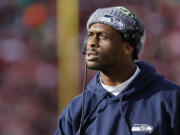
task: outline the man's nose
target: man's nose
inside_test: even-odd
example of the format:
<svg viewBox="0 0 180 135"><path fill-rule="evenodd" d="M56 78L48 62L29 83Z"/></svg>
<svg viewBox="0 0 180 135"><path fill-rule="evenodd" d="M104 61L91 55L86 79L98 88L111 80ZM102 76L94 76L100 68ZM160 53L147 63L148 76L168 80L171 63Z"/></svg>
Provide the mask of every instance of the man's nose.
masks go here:
<svg viewBox="0 0 180 135"><path fill-rule="evenodd" d="M87 46L87 47L92 48L98 47L98 40L96 36L91 37L93 38L88 39Z"/></svg>

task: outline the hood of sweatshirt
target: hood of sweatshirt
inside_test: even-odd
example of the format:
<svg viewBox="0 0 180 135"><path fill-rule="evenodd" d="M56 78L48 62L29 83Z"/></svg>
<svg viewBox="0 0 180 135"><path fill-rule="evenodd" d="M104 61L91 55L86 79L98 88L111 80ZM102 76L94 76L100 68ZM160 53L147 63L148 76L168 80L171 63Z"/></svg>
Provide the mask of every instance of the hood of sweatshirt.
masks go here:
<svg viewBox="0 0 180 135"><path fill-rule="evenodd" d="M126 97L132 95L132 94L140 92L153 83L158 80L163 78L163 76L156 73L155 68L151 65L147 63L142 61L143 62L140 62L134 63L139 66L140 70L140 72L136 77L123 92L123 96ZM100 73L98 73L91 81L88 86L88 90L89 90L94 93L98 96L102 97L108 93L101 85L100 80ZM119 97L118 95L117 97Z"/></svg>

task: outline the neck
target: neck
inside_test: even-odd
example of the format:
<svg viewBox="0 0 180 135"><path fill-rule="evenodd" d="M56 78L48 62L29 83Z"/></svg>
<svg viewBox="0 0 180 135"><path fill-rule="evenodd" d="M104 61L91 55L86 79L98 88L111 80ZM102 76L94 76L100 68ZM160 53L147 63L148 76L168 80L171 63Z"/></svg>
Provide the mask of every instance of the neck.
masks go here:
<svg viewBox="0 0 180 135"><path fill-rule="evenodd" d="M136 69L136 67L133 63L132 65L129 65L128 67L113 69L106 71L102 71L100 72L101 78L103 83L110 86L115 86L120 84L129 79L134 73Z"/></svg>

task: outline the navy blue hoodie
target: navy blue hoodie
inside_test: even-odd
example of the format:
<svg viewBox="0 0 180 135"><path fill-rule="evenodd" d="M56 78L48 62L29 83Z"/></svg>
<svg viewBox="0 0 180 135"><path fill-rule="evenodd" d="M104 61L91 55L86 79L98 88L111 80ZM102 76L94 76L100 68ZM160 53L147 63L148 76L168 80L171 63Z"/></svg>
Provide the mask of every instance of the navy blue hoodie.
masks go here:
<svg viewBox="0 0 180 135"><path fill-rule="evenodd" d="M93 79L88 86L88 88L85 93L85 99L84 112L85 114L83 122L82 131L81 130L82 135L180 135L180 87L174 84L166 79L162 76L156 73L154 67L144 62L135 63L139 66L141 71L135 79L131 83L126 89L117 96L115 96L108 92L101 86L99 72ZM81 94L72 100L72 101L65 109L62 113L59 120L57 130L55 135L77 135L81 117Z"/></svg>

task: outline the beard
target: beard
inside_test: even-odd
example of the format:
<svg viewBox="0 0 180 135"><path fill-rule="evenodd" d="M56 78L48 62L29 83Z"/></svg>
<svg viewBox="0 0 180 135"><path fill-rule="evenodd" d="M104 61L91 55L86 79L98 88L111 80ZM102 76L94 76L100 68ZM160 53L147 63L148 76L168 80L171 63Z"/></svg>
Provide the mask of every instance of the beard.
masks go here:
<svg viewBox="0 0 180 135"><path fill-rule="evenodd" d="M110 64L105 62L105 60L103 61L95 61L97 62L91 61L86 61L86 65L88 69L99 71L106 71L110 69L112 69L114 64Z"/></svg>

